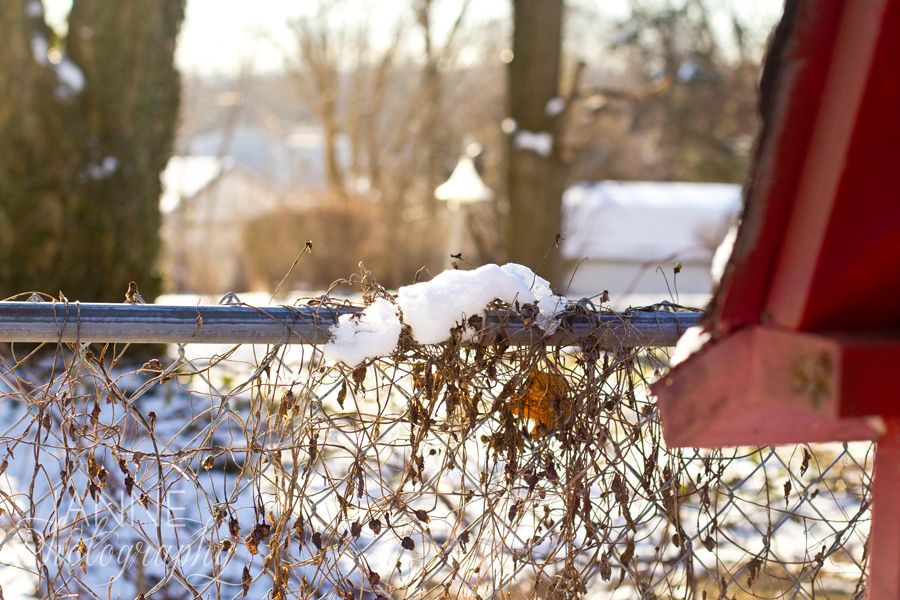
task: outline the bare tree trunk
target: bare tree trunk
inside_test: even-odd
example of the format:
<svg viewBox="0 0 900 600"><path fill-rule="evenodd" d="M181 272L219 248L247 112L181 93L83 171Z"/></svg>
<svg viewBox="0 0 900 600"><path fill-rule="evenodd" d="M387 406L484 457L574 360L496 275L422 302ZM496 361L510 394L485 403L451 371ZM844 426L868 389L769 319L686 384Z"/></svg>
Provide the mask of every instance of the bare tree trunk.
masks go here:
<svg viewBox="0 0 900 600"><path fill-rule="evenodd" d="M330 108L323 110L322 114L324 135L325 153L326 180L329 189L335 197L346 200L343 171L338 153L339 148L338 143L340 131L337 121L336 108L332 105Z"/></svg>
<svg viewBox="0 0 900 600"><path fill-rule="evenodd" d="M324 140L324 176L329 190L334 196L343 200L347 199L343 167L338 153L341 130L338 111L338 96L341 91L341 57L345 31L330 31L329 11L337 6L324 2L319 4L316 16L302 19L293 24L300 56L293 72L299 83L299 90L309 107L316 113L322 127Z"/></svg>
<svg viewBox="0 0 900 600"><path fill-rule="evenodd" d="M514 23L513 42L513 58L508 69L508 98L509 116L516 122L516 131L510 138L507 180L509 199L506 248L508 260L530 266L558 286L561 282L562 266L556 237L561 231L561 200L565 184L565 169L559 152L553 116L547 114L547 103L559 94L561 63L562 24L564 5L563 0L513 0ZM529 142L534 138L528 134L550 135L553 143L549 152Z"/></svg>
<svg viewBox="0 0 900 600"><path fill-rule="evenodd" d="M433 56L429 56L423 71L423 92L422 147L424 155L423 159L428 193L426 197L427 214L432 217L436 214L437 202L431 193L440 182L441 169L440 156L440 137L441 97L442 77L438 66Z"/></svg>

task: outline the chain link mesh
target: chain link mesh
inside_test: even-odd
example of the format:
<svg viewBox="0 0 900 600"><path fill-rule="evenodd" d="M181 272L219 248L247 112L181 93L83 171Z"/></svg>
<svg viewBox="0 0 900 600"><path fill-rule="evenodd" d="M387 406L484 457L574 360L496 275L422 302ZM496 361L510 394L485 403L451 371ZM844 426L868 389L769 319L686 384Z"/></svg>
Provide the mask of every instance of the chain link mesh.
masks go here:
<svg viewBox="0 0 900 600"><path fill-rule="evenodd" d="M873 445L864 443L706 450L665 448L655 405L645 386L667 367L666 352L648 349L607 352L570 348L464 347L451 343L408 350L354 369L327 363L315 346L178 346L165 356L132 366L115 346L5 347L0 368L0 511L0 581L5 597L96 598L849 598L864 595Z"/></svg>

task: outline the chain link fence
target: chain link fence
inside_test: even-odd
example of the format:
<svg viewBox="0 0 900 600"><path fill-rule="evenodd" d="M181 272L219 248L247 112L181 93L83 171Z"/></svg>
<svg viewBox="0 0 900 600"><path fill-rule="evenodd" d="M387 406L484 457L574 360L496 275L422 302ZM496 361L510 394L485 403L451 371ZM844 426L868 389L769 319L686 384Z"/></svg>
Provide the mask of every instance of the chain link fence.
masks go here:
<svg viewBox="0 0 900 600"><path fill-rule="evenodd" d="M599 349L588 344L560 347L461 344L459 337L434 347L406 345L391 356L353 368L327 362L316 345L177 345L159 357L133 364L122 346L91 344L6 345L0 351L0 586L4 597L96 598L855 598L864 595L873 447L866 443L711 450L666 448L648 384L668 367L666 350L646 348Z"/></svg>

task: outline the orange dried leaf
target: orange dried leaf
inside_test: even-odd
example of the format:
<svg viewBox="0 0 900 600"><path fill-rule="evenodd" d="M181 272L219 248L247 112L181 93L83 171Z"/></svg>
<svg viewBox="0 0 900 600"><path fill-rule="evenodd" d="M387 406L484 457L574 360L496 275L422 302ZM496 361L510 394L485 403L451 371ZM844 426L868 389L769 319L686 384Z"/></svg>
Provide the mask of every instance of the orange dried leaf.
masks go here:
<svg viewBox="0 0 900 600"><path fill-rule="evenodd" d="M569 387L564 377L558 374L541 371L533 371L529 376L526 388L523 394L511 403L510 408L513 413L533 422L534 426L533 434L539 435L556 429L571 417L572 409L571 401L568 397Z"/></svg>

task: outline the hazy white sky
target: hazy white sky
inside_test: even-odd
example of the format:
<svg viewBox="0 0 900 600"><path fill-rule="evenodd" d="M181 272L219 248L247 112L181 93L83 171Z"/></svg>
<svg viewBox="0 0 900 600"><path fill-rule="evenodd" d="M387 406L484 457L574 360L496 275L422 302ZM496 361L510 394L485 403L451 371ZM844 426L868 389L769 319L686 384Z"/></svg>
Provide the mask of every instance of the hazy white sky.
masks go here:
<svg viewBox="0 0 900 600"><path fill-rule="evenodd" d="M262 41L267 37L283 44L288 41L286 24L291 20L302 14L304 5L309 5L302 0L188 0L186 19L180 35L177 58L180 67L186 70L210 73L236 70L248 60L253 60L258 68L276 68L280 62L280 53L274 44ZM44 0L48 19L55 24L61 23L71 4L71 0Z"/></svg>
<svg viewBox="0 0 900 600"><path fill-rule="evenodd" d="M290 48L292 40L288 25L298 17L310 14L313 3L306 0L188 0L185 22L180 35L176 61L183 70L203 73L234 72L251 60L258 70L277 69L282 63L282 48ZM354 0L354 11L348 11L348 18L365 19L374 25L373 30L391 34L391 25L399 14L408 14L410 0ZM474 19L486 19L509 14L508 0L479 0L473 2L470 17ZM63 25L72 0L44 0L48 20L55 26ZM451 23L454 16L455 2L438 3L437 28L443 22ZM442 10L448 12L446 19L440 19ZM376 25L382 19L386 25L381 29Z"/></svg>
<svg viewBox="0 0 900 600"><path fill-rule="evenodd" d="M186 18L179 41L177 61L182 70L210 74L220 72L234 72L251 60L258 70L277 69L281 63L281 52L278 46L289 48L292 40L287 26L292 20L309 12L311 3L307 0L188 0ZM733 5L746 18L758 17L761 22L772 23L780 11L783 0L712 0L710 4ZM372 0L367 3L371 8L363 14L357 14L350 18L364 18L370 21L382 19L386 22L382 30L389 36L389 25L398 14L407 14L410 0ZM475 0L471 5L469 18L473 20L487 20L508 15L510 0ZM72 0L45 0L49 20L55 24L62 23ZM604 13L623 14L627 11L628 0L596 0ZM445 19L438 13L437 23L452 21L457 2L438 3L439 10L446 10ZM581 0L582 5L591 3Z"/></svg>

